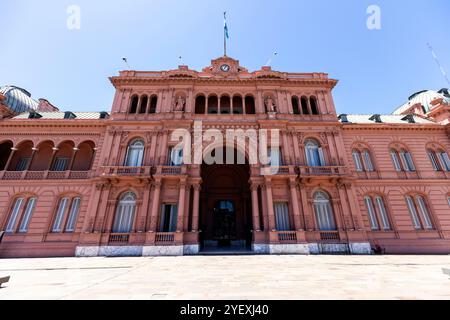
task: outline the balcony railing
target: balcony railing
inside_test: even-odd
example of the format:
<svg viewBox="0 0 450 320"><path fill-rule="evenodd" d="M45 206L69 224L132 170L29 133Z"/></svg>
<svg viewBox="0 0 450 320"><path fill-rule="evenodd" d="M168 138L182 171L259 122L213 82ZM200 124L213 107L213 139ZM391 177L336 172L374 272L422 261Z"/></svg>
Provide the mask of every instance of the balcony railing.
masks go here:
<svg viewBox="0 0 450 320"><path fill-rule="evenodd" d="M91 176L91 171L0 171L0 180L57 180L74 179L72 180L81 179L89 179Z"/></svg>
<svg viewBox="0 0 450 320"><path fill-rule="evenodd" d="M130 238L130 235L128 234L110 234L109 237L109 244L121 244L128 243Z"/></svg>
<svg viewBox="0 0 450 320"><path fill-rule="evenodd" d="M337 231L321 231L320 234L320 239L324 241L339 241L340 239L339 232Z"/></svg>
<svg viewBox="0 0 450 320"><path fill-rule="evenodd" d="M151 175L151 171L152 167L151 166L143 167L136 167L116 166L105 166L100 168L100 176L147 176Z"/></svg>
<svg viewBox="0 0 450 320"><path fill-rule="evenodd" d="M175 241L175 234L173 233L156 233L155 238L155 243L160 245L169 244L173 244Z"/></svg>
<svg viewBox="0 0 450 320"><path fill-rule="evenodd" d="M347 170L345 167L339 166L319 166L315 167L309 166L303 166L299 167L301 177L302 176L342 176L347 175Z"/></svg>
<svg viewBox="0 0 450 320"><path fill-rule="evenodd" d="M278 232L278 239L280 243L296 243L297 241L297 233L294 231L286 231L282 232Z"/></svg>
<svg viewBox="0 0 450 320"><path fill-rule="evenodd" d="M182 165L183 166L158 166L156 169L155 174L159 175L170 176L181 175L186 174L187 170L186 166Z"/></svg>

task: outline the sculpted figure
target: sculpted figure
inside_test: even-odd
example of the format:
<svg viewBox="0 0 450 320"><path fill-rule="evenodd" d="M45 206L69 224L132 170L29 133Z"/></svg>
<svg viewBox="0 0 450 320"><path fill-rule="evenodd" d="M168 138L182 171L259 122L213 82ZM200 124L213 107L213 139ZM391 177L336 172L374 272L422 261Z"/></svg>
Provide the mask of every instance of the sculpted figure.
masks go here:
<svg viewBox="0 0 450 320"><path fill-rule="evenodd" d="M276 113L276 107L274 103L272 98L271 97L267 97L266 101L266 105L268 112L274 113L275 111Z"/></svg>
<svg viewBox="0 0 450 320"><path fill-rule="evenodd" d="M184 101L183 97L179 96L177 99L176 103L175 104L175 111L184 111L185 99Z"/></svg>

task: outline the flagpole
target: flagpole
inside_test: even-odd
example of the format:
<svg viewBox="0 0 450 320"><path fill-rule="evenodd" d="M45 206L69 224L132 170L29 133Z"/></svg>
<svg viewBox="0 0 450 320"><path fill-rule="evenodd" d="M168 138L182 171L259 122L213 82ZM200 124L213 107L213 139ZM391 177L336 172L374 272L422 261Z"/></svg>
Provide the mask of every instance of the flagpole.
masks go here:
<svg viewBox="0 0 450 320"><path fill-rule="evenodd" d="M226 35L226 10L224 13L224 56L227 56L227 50Z"/></svg>

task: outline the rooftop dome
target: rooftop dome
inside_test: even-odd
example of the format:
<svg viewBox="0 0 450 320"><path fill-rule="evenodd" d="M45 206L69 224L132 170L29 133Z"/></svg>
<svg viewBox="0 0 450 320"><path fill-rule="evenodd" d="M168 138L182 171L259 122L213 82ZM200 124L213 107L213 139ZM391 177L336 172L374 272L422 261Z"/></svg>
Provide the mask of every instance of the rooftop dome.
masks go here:
<svg viewBox="0 0 450 320"><path fill-rule="evenodd" d="M411 107L416 104L421 104L424 108L427 113L434 107L431 102L437 99L442 99L450 104L450 96L448 93L448 89L442 89L438 91L430 90L423 90L415 93L409 97L408 102L396 109L392 114L400 114L406 111Z"/></svg>
<svg viewBox="0 0 450 320"><path fill-rule="evenodd" d="M32 110L37 110L38 106L39 106L39 102L31 98L31 94L24 89L14 86L4 86L0 88L0 92L5 98L4 103L11 111L16 113L20 113Z"/></svg>

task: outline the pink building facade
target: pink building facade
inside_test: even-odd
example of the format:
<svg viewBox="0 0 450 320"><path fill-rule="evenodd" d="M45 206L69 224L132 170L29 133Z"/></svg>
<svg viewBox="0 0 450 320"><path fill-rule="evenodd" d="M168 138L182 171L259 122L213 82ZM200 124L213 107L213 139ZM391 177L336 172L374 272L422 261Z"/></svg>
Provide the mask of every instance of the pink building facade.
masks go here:
<svg viewBox="0 0 450 320"><path fill-rule="evenodd" d="M450 253L450 125L450 97L446 91L418 93L391 115L337 115L331 92L337 82L323 73L283 73L265 67L252 73L230 57L221 57L199 72L182 65L176 70L157 72L125 71L110 79L116 90L111 112L28 112L0 121L0 229L6 232L0 246L0 257L109 256L193 255L216 250L239 250L265 254L314 254L337 253L360 254L383 253ZM269 145L277 159L277 170L272 174L265 174L268 163L250 161L252 141L245 145L226 144L222 149L236 151L246 160L240 164L187 163L172 137L174 132L181 129L190 133L194 145L196 130L202 134L213 131L226 135L227 130L279 130L278 145ZM221 149L203 136L203 154L215 154Z"/></svg>

